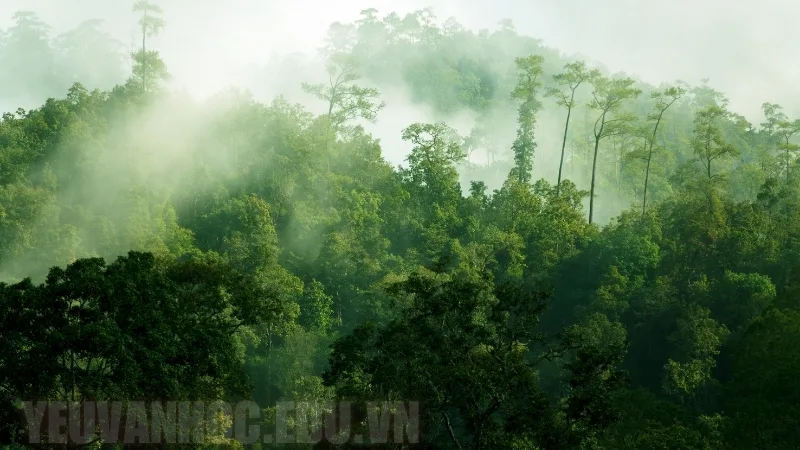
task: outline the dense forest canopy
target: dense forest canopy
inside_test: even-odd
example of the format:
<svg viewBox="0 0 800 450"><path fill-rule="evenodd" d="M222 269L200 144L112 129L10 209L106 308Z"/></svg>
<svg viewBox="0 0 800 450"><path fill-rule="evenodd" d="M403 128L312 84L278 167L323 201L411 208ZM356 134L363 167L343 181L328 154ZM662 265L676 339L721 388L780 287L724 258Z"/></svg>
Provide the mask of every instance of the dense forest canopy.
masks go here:
<svg viewBox="0 0 800 450"><path fill-rule="evenodd" d="M278 97L264 104L245 91L230 89L203 101L169 89L170 69L151 39L169 28L158 1L140 0L132 5L141 41L128 58L94 20L56 37L34 12L17 12L13 26L0 32L0 99L21 105L38 98L41 107L8 109L0 124L0 441L24 447L28 443L19 401L110 399L252 399L265 408L264 424L274 424L276 401L419 400L422 446L439 449L800 449L800 306L800 210L800 122L777 104L763 103L763 119L755 124L730 109L727 97L707 83L648 85L624 74L611 74L592 62L569 58L516 31L510 20L493 32L469 30L454 20L440 21L429 8L405 15L365 10L355 22L331 24L322 54L322 71L295 79L297 86L317 101L318 112ZM383 116L399 98L427 114L400 124ZM399 141L407 158L401 167L387 163L384 141ZM198 446L241 446L216 434ZM399 127L396 137L375 136L382 122Z"/></svg>

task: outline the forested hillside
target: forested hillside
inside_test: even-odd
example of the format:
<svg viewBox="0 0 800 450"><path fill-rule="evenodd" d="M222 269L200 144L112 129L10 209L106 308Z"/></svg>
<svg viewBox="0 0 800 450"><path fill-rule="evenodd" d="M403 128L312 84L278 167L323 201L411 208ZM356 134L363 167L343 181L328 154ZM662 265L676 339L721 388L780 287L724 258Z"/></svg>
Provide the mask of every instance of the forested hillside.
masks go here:
<svg viewBox="0 0 800 450"><path fill-rule="evenodd" d="M4 103L40 99L41 107L6 112L0 129L0 441L27 446L19 401L109 399L251 399L265 407L264 424L275 420L273 405L282 400L337 401L416 400L421 404L420 449L800 449L800 286L799 121L785 115L780 105L764 103L762 123L752 123L729 109L725 95L705 84L648 86L624 74L611 74L519 35L509 21L493 32L467 30L452 19L441 23L429 9L404 16L368 10L353 24L333 24L323 52L330 74L297 75L297 83L325 107L321 116L280 97L263 104L245 92L229 90L203 102L169 90L169 64L147 40L168 28L152 1L135 5L143 42L129 63L95 20L56 38L32 12L17 13L14 27L0 31L0 97ZM384 159L381 140L367 132L371 122L392 121L384 93L407 92L411 103L433 110L441 120L398 124L407 152L406 164L395 168ZM465 112L476 119L472 132L462 136L446 121ZM240 444L212 439L205 446Z"/></svg>

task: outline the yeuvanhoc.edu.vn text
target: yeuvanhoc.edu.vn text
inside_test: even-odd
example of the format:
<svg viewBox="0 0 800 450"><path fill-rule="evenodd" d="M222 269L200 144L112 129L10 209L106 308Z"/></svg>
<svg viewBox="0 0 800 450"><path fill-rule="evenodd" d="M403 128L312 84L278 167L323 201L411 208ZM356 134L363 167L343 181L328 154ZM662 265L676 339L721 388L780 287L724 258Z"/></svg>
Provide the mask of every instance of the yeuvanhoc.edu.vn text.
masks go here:
<svg viewBox="0 0 800 450"><path fill-rule="evenodd" d="M234 404L225 402L179 401L153 402L131 401L89 401L77 403L55 401L21 402L27 424L27 441L32 444L84 444L95 442L129 444L179 444L219 442L223 440L235 440L247 445L258 442L274 444L315 443L324 440L334 444L419 443L419 402L369 402L354 405L349 402L322 404L314 402L279 402L275 407L264 409L252 401L244 401Z"/></svg>

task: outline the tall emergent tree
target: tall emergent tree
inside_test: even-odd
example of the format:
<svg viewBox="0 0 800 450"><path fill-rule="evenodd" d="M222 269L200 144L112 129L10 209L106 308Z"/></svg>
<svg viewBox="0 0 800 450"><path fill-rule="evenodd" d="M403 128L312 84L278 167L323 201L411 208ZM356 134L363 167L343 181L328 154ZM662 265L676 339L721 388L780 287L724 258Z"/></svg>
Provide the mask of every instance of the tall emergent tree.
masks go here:
<svg viewBox="0 0 800 450"><path fill-rule="evenodd" d="M448 126L443 122L435 123L413 123L402 131L402 139L415 145L407 158L409 168L404 172L410 185L420 189L420 198L425 197L430 207L440 201L456 201L460 195L460 188L458 184L458 173L454 165L463 160L466 156L463 146L463 140L458 134L456 130Z"/></svg>
<svg viewBox="0 0 800 450"><path fill-rule="evenodd" d="M50 44L50 27L39 19L37 14L31 11L16 11L13 16L13 25L0 35L0 84L2 91L0 95L4 103L9 100L20 101L29 101L41 95L55 96L63 86L59 86L55 64L55 56Z"/></svg>
<svg viewBox="0 0 800 450"><path fill-rule="evenodd" d="M385 107L385 102L379 100L380 93L377 89L361 87L353 83L361 78L355 59L350 55L343 53L335 53L330 56L327 66L329 80L328 84L314 84L302 83L303 90L328 103L327 116L331 127L334 131L338 131L344 123L359 118L374 122L379 111Z"/></svg>
<svg viewBox="0 0 800 450"><path fill-rule="evenodd" d="M376 119L378 112L386 106L385 102L378 101L380 94L377 89L361 87L353 83L361 78L356 60L353 56L347 53L334 51L330 53L327 65L327 71L329 80L328 84L314 84L302 83L303 91L310 94L327 103L325 149L326 166L330 172L330 156L328 151L331 139L331 132L338 133L348 121L361 118L373 123Z"/></svg>
<svg viewBox="0 0 800 450"><path fill-rule="evenodd" d="M786 179L786 183L789 184L790 180L791 166L795 159L796 153L800 150L800 146L791 142L791 138L798 133L800 133L800 119L792 121L786 120L780 122L777 126L777 134L780 138L780 142L778 143L778 147L782 152L784 166Z"/></svg>
<svg viewBox="0 0 800 450"><path fill-rule="evenodd" d="M663 91L656 91L651 94L651 97L657 100L653 113L648 115L648 120L654 121L653 131L651 136L647 139L648 151L646 161L645 177L644 184L642 212L644 215L646 211L647 192L650 170L655 142L659 126L662 120L663 116L667 109L679 99L686 91L680 87L671 87Z"/></svg>
<svg viewBox="0 0 800 450"><path fill-rule="evenodd" d="M536 113L541 107L541 101L537 98L538 91L542 84L539 79L543 72L542 67L543 57L538 55L533 55L523 58L516 58L515 63L519 73L519 79L511 95L513 99L520 100L517 136L512 146L515 162L514 170L517 179L521 182L526 183L530 182L532 175L534 153L536 146L534 136L536 121Z"/></svg>
<svg viewBox="0 0 800 450"><path fill-rule="evenodd" d="M692 141L692 147L698 159L702 164L706 172L707 178L710 182L714 176L712 169L712 162L722 157L737 154L736 148L726 142L723 137L719 121L728 116L728 111L724 108L717 105L712 105L698 111L695 120L695 126L694 135Z"/></svg>
<svg viewBox="0 0 800 450"><path fill-rule="evenodd" d="M600 113L594 124L593 130L594 142L594 148L590 189L590 204L588 222L592 223L594 207L594 196L596 180L596 167L600 142L605 137L617 135L626 131L629 124L637 119L630 114L620 112L621 107L625 100L636 98L641 94L641 90L634 86L635 81L629 78L617 79L611 79L603 77L598 77L593 80L594 87L593 98L588 104L589 108L600 111Z"/></svg>
<svg viewBox="0 0 800 450"><path fill-rule="evenodd" d="M780 105L766 102L761 107L766 120L761 125L763 130L766 134L766 151L771 152L779 143L779 132L780 124L787 121L787 116L783 113L783 109Z"/></svg>
<svg viewBox="0 0 800 450"><path fill-rule="evenodd" d="M553 78L558 87L551 87L546 89L546 95L554 98L557 105L567 109L567 116L565 122L560 158L556 189L559 191L560 187L566 145L571 116L575 104L574 100L576 91L584 82L589 81L600 76L600 73L598 69L588 70L584 61L579 61L566 64L562 73L554 75Z"/></svg>
<svg viewBox="0 0 800 450"><path fill-rule="evenodd" d="M160 16L163 12L160 6L153 4L153 0L136 0L133 7L133 11L141 14L138 24L141 30L142 47L140 52L134 53L133 57L134 61L134 77L140 79L142 90L146 92L152 83L150 79L156 80L169 78L166 67L157 52L147 50L147 38L157 35L165 26L165 22Z"/></svg>

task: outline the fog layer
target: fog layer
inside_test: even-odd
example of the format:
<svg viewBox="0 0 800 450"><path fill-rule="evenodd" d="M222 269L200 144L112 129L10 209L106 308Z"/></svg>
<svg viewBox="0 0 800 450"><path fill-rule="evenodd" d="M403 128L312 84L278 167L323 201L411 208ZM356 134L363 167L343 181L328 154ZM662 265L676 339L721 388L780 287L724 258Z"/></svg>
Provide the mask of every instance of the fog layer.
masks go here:
<svg viewBox="0 0 800 450"><path fill-rule="evenodd" d="M442 20L453 15L468 28L495 28L498 21L510 17L521 34L531 35L569 54L577 53L605 64L611 72L625 71L653 84L680 79L695 84L708 77L714 87L728 94L732 108L751 119L758 116L761 102L768 101L784 104L789 113L797 113L800 94L791 88L793 78L800 70L800 48L793 44L800 39L800 29L789 23L800 15L800 4L778 0L744 0L732 3L719 0L661 2L626 0L595 2L587 0L496 0L426 1L414 0L398 3L385 0L329 2L298 0L290 2L265 2L258 0L232 0L224 2L181 0L171 0L162 4L168 28L156 42L177 80L195 94L203 95L232 83L252 84L251 89L264 87L244 74L254 65L261 65L272 57L300 52L312 53L320 44L328 25L335 21L353 21L362 9L375 8L382 13L396 11L400 14L431 5ZM77 24L89 18L103 19L109 31L128 46L137 42L134 18L128 2L100 0L4 0L0 5L0 27L7 26L13 12L19 10L33 10L57 31Z"/></svg>

